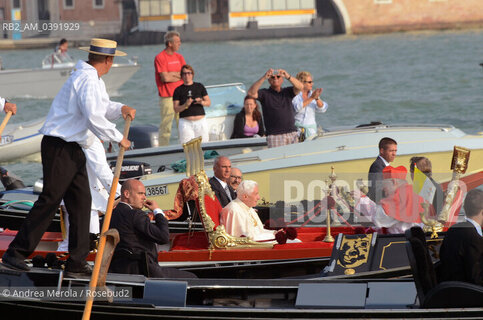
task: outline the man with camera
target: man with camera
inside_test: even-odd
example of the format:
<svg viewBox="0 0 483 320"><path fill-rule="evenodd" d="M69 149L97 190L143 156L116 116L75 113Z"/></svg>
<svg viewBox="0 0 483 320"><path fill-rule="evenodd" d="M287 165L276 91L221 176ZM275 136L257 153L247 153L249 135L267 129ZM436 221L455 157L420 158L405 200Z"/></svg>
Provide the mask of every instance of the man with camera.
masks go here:
<svg viewBox="0 0 483 320"><path fill-rule="evenodd" d="M275 70L270 68L266 73L249 88L248 95L260 101L262 107L264 122L267 134L267 143L269 148L281 146L298 142L298 133L295 124L295 113L292 104L292 100L298 92L303 89L303 84L295 78L282 69ZM294 86L282 88L283 80L286 79ZM268 80L271 87L260 89L265 80Z"/></svg>

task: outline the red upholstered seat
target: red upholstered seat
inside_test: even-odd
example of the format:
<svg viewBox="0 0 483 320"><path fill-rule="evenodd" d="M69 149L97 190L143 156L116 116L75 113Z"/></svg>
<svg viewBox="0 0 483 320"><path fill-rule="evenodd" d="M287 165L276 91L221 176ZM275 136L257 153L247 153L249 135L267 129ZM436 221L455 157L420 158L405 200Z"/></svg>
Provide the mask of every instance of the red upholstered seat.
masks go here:
<svg viewBox="0 0 483 320"><path fill-rule="evenodd" d="M204 231L202 232L184 233L176 234L173 239L171 250L198 250L207 249L209 245L208 240Z"/></svg>
<svg viewBox="0 0 483 320"><path fill-rule="evenodd" d="M220 216L222 208L222 207L215 195L212 199L209 195L204 195L204 199L205 207L207 213L210 217L215 225L214 230L220 223ZM200 200L196 200L198 210L201 214L199 201Z"/></svg>

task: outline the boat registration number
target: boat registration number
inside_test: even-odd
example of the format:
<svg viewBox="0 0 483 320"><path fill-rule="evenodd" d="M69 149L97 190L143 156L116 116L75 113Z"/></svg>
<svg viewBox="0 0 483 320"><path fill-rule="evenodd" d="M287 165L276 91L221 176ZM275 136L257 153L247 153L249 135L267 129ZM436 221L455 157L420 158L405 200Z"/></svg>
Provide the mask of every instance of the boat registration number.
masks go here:
<svg viewBox="0 0 483 320"><path fill-rule="evenodd" d="M146 187L146 195L147 197L154 196L164 195L168 194L168 189L167 185L153 185L155 186L150 186Z"/></svg>
<svg viewBox="0 0 483 320"><path fill-rule="evenodd" d="M4 135L6 136L1 136L0 145L4 145L9 144L13 141L13 136L11 135Z"/></svg>

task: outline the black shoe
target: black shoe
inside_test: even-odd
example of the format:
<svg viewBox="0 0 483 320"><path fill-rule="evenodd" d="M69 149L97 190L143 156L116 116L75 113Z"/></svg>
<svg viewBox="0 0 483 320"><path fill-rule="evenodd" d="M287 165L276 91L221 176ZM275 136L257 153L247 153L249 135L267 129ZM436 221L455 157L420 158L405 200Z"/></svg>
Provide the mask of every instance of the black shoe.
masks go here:
<svg viewBox="0 0 483 320"><path fill-rule="evenodd" d="M80 265L75 265L71 263L68 262L66 265L65 272L68 274L77 275L81 275L90 276L92 273L92 267L88 264L87 263Z"/></svg>
<svg viewBox="0 0 483 320"><path fill-rule="evenodd" d="M30 267L26 264L24 260L15 257L10 255L9 255L6 251L2 257L2 263L6 266L13 269L25 271L29 271Z"/></svg>

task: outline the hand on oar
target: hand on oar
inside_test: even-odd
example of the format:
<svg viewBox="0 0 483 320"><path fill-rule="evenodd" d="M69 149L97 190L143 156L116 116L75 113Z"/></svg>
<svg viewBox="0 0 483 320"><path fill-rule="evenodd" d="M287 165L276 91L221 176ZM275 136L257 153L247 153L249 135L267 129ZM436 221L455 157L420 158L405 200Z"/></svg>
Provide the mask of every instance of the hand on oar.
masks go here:
<svg viewBox="0 0 483 320"><path fill-rule="evenodd" d="M126 150L130 149L131 143L127 138L123 138L119 144L120 146Z"/></svg>
<svg viewBox="0 0 483 320"><path fill-rule="evenodd" d="M12 114L12 111L8 111L7 114L4 119L0 125L0 138L2 134L4 129L8 122Z"/></svg>
<svg viewBox="0 0 483 320"><path fill-rule="evenodd" d="M124 105L121 109L122 116L126 121L128 115L129 116L131 117L131 120L133 120L135 119L136 109L130 107L126 105Z"/></svg>
<svg viewBox="0 0 483 320"><path fill-rule="evenodd" d="M8 102L5 102L4 109L4 110L6 113L11 112L13 116L14 115L16 114L17 108L16 104Z"/></svg>

